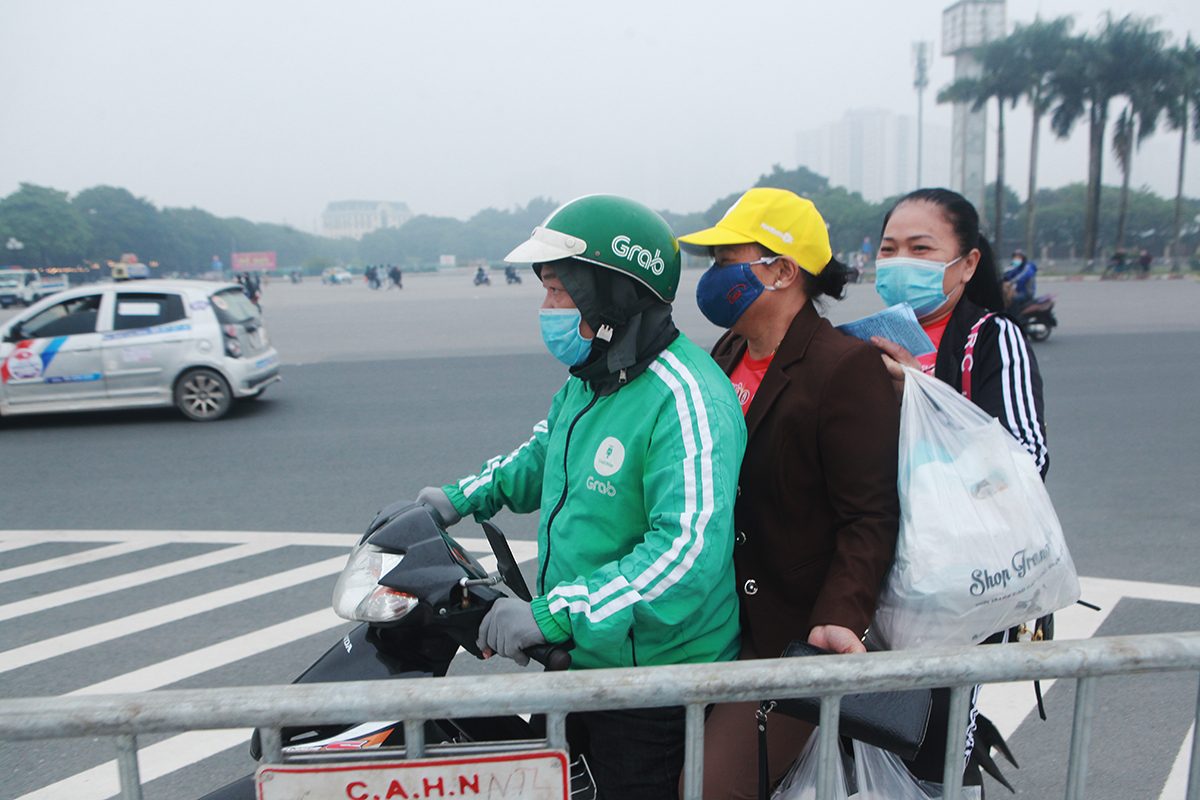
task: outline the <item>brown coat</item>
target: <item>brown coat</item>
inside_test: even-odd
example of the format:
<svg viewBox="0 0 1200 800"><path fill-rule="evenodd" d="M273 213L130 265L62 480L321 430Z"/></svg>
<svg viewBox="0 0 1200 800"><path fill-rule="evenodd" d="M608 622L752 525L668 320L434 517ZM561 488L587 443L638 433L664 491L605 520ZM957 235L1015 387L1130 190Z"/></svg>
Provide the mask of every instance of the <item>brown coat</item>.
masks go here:
<svg viewBox="0 0 1200 800"><path fill-rule="evenodd" d="M777 657L791 639L806 639L814 625L835 624L863 634L873 615L879 586L892 562L898 529L897 462L899 403L878 351L866 343L839 333L809 303L795 316L747 412L748 443L741 470L735 516L738 543L734 554L745 644L760 657ZM728 333L714 347L713 358L730 375L746 352L745 338Z"/></svg>

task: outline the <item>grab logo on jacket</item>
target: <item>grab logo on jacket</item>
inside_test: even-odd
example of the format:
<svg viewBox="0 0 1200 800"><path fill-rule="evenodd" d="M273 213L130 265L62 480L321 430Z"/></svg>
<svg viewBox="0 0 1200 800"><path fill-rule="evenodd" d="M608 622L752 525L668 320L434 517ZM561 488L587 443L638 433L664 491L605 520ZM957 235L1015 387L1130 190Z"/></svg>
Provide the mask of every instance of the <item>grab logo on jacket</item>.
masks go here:
<svg viewBox="0 0 1200 800"><path fill-rule="evenodd" d="M594 460L594 469L600 475L605 477L615 474L623 464L625 456L625 448L619 440L610 436L602 441L596 453Z"/></svg>

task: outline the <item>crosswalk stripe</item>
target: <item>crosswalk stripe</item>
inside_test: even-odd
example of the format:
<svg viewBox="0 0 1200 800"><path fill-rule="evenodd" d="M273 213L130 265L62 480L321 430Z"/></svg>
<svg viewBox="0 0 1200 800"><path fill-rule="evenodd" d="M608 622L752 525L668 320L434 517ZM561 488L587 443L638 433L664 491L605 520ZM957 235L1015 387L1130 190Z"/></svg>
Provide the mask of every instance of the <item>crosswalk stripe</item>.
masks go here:
<svg viewBox="0 0 1200 800"><path fill-rule="evenodd" d="M232 544L273 541L289 544L306 544L351 547L359 541L361 534L264 531L138 530L57 529L44 531L20 530L0 530L0 541L5 543L0 549L11 549L8 545L20 547L47 542L76 542L153 541L158 544L175 543L225 543Z"/></svg>
<svg viewBox="0 0 1200 800"><path fill-rule="evenodd" d="M0 673L82 648L335 573L345 564L345 555L178 602L0 653ZM233 547L26 600L0 606L0 620L10 618L234 560L290 544L346 547L358 542L359 536L338 534L248 535L187 531L146 534L136 543L151 547L176 541L225 542ZM160 688L347 623L327 608L196 650L71 692L75 695L122 693ZM138 751L143 784L248 741L250 730L188 731ZM120 791L115 760L95 766L17 799L42 800L66 796L79 800L103 800ZM65 531L54 537L26 537L0 542L0 551L8 544L26 546L33 541L114 541L130 545L138 532L77 532ZM457 542L476 555L483 567L491 572L497 567L486 538L456 537ZM519 563L536 558L536 542L516 541L509 542Z"/></svg>
<svg viewBox="0 0 1200 800"><path fill-rule="evenodd" d="M298 617L159 662L68 693L73 695L119 694L153 690L273 649L317 633L349 623L328 608Z"/></svg>
<svg viewBox="0 0 1200 800"><path fill-rule="evenodd" d="M0 570L0 583L21 579L94 562L159 546L158 542L129 540L78 552L7 569Z"/></svg>
<svg viewBox="0 0 1200 800"><path fill-rule="evenodd" d="M0 673L5 672L151 628L327 576L339 572L345 563L345 557L341 555L333 558L151 609L77 631L49 638L0 653Z"/></svg>
<svg viewBox="0 0 1200 800"><path fill-rule="evenodd" d="M0 605L0 621L100 596L248 557L279 548L279 543L251 543L236 545L220 550L174 561L165 564L72 587L55 592Z"/></svg>
<svg viewBox="0 0 1200 800"><path fill-rule="evenodd" d="M143 784L183 768L222 751L248 742L251 735L251 729L222 729L216 730L193 731L177 735L139 750L138 759L141 780ZM120 792L117 762L112 760L21 796L16 800L58 800L68 797L74 800L107 800Z"/></svg>

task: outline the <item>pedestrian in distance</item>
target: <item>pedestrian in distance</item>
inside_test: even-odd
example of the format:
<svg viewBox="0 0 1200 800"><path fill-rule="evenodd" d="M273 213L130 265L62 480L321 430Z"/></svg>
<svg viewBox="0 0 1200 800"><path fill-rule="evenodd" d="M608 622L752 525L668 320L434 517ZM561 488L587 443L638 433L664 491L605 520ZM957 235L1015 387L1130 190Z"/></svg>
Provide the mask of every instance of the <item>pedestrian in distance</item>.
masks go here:
<svg viewBox="0 0 1200 800"><path fill-rule="evenodd" d="M678 244L668 225L651 209L619 196L588 195L557 208L506 261L532 264L546 292L539 314L543 340L553 356L569 368L570 377L551 402L548 417L534 426L533 436L508 455L490 459L479 473L442 487L427 487L417 496L451 523L470 513L481 522L505 507L522 514L541 509L538 531L538 571L532 604L501 598L483 620L478 645L483 652L527 663L523 647L574 640L573 668L584 669L730 661L739 653L739 627L732 555L734 499L745 440L745 426L730 382L708 355L675 328L671 307L681 275ZM680 707L572 713L568 718L568 737L573 753L586 753L601 797L640 800L675 800L684 757L685 711Z"/></svg>
<svg viewBox="0 0 1200 800"><path fill-rule="evenodd" d="M748 429L748 442L739 478L734 559L743 633L739 659L776 658L796 639L839 653L866 652L861 640L873 616L880 583L891 566L898 531L897 452L899 405L884 365L871 345L835 330L817 311L816 302L842 298L849 268L832 257L826 225L812 202L780 189L758 188L747 191L714 227L681 237L684 249L714 259L696 288L699 308L710 321L727 330L711 353L735 388ZM705 725L704 798L757 798L759 775L756 702L716 705ZM772 785L784 776L814 730L813 725L779 714L770 714L766 738Z"/></svg>

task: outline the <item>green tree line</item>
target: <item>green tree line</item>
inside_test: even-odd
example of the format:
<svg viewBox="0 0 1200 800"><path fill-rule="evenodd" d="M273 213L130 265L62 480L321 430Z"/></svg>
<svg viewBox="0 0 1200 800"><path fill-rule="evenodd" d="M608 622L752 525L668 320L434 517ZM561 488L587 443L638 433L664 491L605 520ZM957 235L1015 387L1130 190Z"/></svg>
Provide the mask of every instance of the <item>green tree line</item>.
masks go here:
<svg viewBox="0 0 1200 800"><path fill-rule="evenodd" d="M5 264L43 269L104 266L130 252L155 268L155 274L198 275L208 270L215 254L228 266L231 251L275 251L280 267L303 266L313 273L329 265L398 264L410 269L435 266L442 254L497 263L558 205L552 198L538 198L511 210L484 209L467 220L420 215L398 228L381 229L364 235L361 240L325 238L283 226L215 216L198 208L160 208L120 187L97 186L72 196L50 188L26 184L0 201L0 242L21 243L21 248L4 251ZM812 200L825 218L835 253L857 252L864 237L878 238L884 215L896 198L873 204L803 167L788 171L777 165L753 185L787 189ZM1098 220L1102 231L1116 231L1115 222L1123 213L1130 246L1160 254L1173 242L1176 205L1147 190L1133 191L1104 187ZM1083 183L1037 191L1038 225L1031 257L1066 258L1082 254L1086 235L1087 188ZM713 201L706 210L689 213L660 212L678 234L689 233L715 224L741 192ZM1184 221L1179 235L1183 253L1194 253L1200 245L1200 200L1181 199ZM1021 223L1031 206L1021 203L1011 188L1004 187L1004 216ZM997 248L1004 253L1023 244L1015 232L1006 236ZM1115 234L1101 238L1102 246L1117 246ZM988 214L993 209L990 191Z"/></svg>

